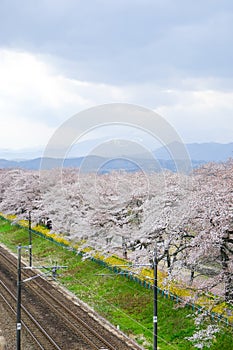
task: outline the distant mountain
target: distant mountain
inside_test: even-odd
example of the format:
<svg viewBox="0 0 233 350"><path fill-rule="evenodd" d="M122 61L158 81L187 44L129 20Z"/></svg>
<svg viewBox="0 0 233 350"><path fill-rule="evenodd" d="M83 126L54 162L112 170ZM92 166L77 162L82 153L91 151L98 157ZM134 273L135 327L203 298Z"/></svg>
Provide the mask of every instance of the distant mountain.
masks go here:
<svg viewBox="0 0 233 350"><path fill-rule="evenodd" d="M131 172L141 169L145 171L159 171L162 169L168 169L176 172L176 163L184 161L182 159L172 160L165 146L154 151L155 160L142 155L134 155L129 159L125 159L128 157L117 157L119 158L112 157L92 156L68 158L63 161L62 159L50 158L40 158L42 157L26 160L12 160L0 159L0 168L19 168L37 170L41 168L41 163L43 159L43 168L48 169L62 167L66 168L70 167L75 168L81 168L82 171L86 172L90 172L94 171L100 173L107 173L113 170L123 170ZM196 143L186 145L193 167L197 167L209 161L220 162L225 161L233 155L233 143L226 144L212 143L204 143L200 144ZM173 146L180 146L178 145L170 145Z"/></svg>
<svg viewBox="0 0 233 350"><path fill-rule="evenodd" d="M130 160L122 158L113 159L100 157L96 156L86 156L88 157L70 158L64 160L53 158L39 158L30 160L22 161L12 161L8 160L0 159L0 168L16 168L32 170L37 170L41 169L41 162L43 161L42 169L67 168L80 168L82 172L93 172L101 174L108 173L115 170L116 171L123 170L129 172L134 172L139 170L148 171L154 171L158 172L163 169L167 169L172 171L176 171L176 163L172 160L159 160L136 158ZM204 163L203 162L194 161L192 165L194 168Z"/></svg>
<svg viewBox="0 0 233 350"><path fill-rule="evenodd" d="M15 150L7 149L0 149L0 159L13 160L29 160L42 157L45 151L46 150L42 147L40 147L35 148L27 148ZM69 158L75 158L84 156L90 153L90 151L94 149L99 145L106 141L104 138L99 138L95 139L91 139L83 141L80 141L72 146L69 150L68 155Z"/></svg>
<svg viewBox="0 0 233 350"><path fill-rule="evenodd" d="M187 147L189 153L192 160L201 160L206 162L215 161L213 162L218 162L225 161L231 157L233 157L233 143L224 144L214 143L207 143L199 144L196 143L192 144L188 144Z"/></svg>
<svg viewBox="0 0 233 350"><path fill-rule="evenodd" d="M0 168L19 168L32 170L36 170L40 169L42 160L42 158L34 158L36 159L26 160L20 160L16 161L10 160L0 159ZM54 158L45 158L47 159L43 159L43 168L47 169L58 168L63 162L63 160ZM84 157L79 157L81 158L69 158L64 160L64 167L79 167Z"/></svg>
<svg viewBox="0 0 233 350"><path fill-rule="evenodd" d="M189 154L191 160L197 162L219 162L226 161L228 158L233 157L233 143L223 144L218 143L214 143L210 142L212 143L194 143L186 144L186 147ZM166 147L162 147L160 148L154 152L155 156L159 159L170 160L171 158L168 152Z"/></svg>
<svg viewBox="0 0 233 350"><path fill-rule="evenodd" d="M141 169L145 171L159 171L164 168L171 169L169 170L175 171L175 165L173 161L167 160L158 160L137 158L135 157L131 160L126 159L122 158L117 158L113 159L96 156L86 156L88 157L69 158L64 160L60 159L52 158L38 158L30 160L15 161L0 159L0 168L18 168L32 170L37 170L41 168L41 163L43 169L50 169L63 167L66 168L80 168L82 172L92 172L101 173L101 174L110 172L114 170L124 170L130 172L137 171Z"/></svg>

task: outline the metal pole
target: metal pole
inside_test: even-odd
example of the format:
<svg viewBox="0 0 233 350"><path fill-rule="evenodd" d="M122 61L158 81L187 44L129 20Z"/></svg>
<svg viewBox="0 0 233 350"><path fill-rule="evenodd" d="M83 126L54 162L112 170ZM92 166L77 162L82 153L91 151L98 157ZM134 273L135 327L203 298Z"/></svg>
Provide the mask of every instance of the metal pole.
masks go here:
<svg viewBox="0 0 233 350"><path fill-rule="evenodd" d="M32 267L32 240L31 225L31 211L29 211L29 219L28 223L29 239L29 266Z"/></svg>
<svg viewBox="0 0 233 350"><path fill-rule="evenodd" d="M18 248L17 246L18 252L18 257L17 276L17 317L16 330L17 346L17 350L20 350L21 346L21 244L19 244Z"/></svg>
<svg viewBox="0 0 233 350"><path fill-rule="evenodd" d="M154 260L153 264L154 272L154 289L153 287L154 295L154 308L153 325L153 346L153 350L157 350L157 313L158 309L157 292L157 267L158 263L157 258L157 244L155 245L154 254Z"/></svg>

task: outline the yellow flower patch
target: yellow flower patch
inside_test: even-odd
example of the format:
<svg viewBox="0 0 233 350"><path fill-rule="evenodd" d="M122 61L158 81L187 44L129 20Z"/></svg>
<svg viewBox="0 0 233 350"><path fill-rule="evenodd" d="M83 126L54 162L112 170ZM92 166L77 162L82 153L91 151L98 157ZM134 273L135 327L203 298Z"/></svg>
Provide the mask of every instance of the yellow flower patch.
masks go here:
<svg viewBox="0 0 233 350"><path fill-rule="evenodd" d="M88 246L88 247L83 248L82 251L82 252L87 253L91 252L92 250L93 252L93 248ZM75 248L77 247L75 246L74 246Z"/></svg>
<svg viewBox="0 0 233 350"><path fill-rule="evenodd" d="M104 259L105 262L112 266L125 265L127 268L129 264L129 262L125 259L123 259L114 255L111 256Z"/></svg>
<svg viewBox="0 0 233 350"><path fill-rule="evenodd" d="M28 221L26 220L20 220L18 221L19 225L20 225L24 227L28 228Z"/></svg>
<svg viewBox="0 0 233 350"><path fill-rule="evenodd" d="M14 220L18 217L17 216L13 214L12 214L5 215L6 218L13 221Z"/></svg>
<svg viewBox="0 0 233 350"><path fill-rule="evenodd" d="M33 229L45 235L51 235L49 234L50 230L49 229L41 225L37 225L33 227Z"/></svg>

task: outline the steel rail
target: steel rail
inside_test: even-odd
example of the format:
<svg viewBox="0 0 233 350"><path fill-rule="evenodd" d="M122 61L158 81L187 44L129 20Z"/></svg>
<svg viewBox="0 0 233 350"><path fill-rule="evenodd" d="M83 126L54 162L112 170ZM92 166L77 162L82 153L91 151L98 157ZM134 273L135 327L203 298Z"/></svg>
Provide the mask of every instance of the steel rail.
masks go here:
<svg viewBox="0 0 233 350"><path fill-rule="evenodd" d="M58 346L58 345L46 331L32 315L22 304L22 309L23 311L27 316L30 320L37 328L42 333L55 349L60 350L62 349ZM42 350L47 350L44 347L23 320L22 324L26 330L33 339ZM5 283L0 280L0 283L2 286L15 302L16 302L16 298L15 296L5 284ZM10 304L1 292L0 293L1 297L8 306L11 311L16 315L16 311L15 310Z"/></svg>

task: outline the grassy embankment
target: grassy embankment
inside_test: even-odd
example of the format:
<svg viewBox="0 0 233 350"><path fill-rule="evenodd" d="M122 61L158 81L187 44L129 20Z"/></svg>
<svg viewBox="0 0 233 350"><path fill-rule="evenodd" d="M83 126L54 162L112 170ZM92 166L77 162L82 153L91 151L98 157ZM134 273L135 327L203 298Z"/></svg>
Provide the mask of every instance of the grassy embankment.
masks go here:
<svg viewBox="0 0 233 350"><path fill-rule="evenodd" d="M115 325L119 325L121 330L134 338L147 349L152 350L152 332L153 298L152 291L144 288L132 281L127 280L121 276L115 276L103 277L96 275L104 273L109 274L109 270L100 266L93 262L88 260L82 261L80 257L73 252L69 251L33 234L33 255L34 265L45 264L49 264L57 262L68 267L60 278L60 282L67 288ZM192 311L186 308L175 308L176 305L170 300L165 299L159 295L158 342L160 350L184 349L182 350L194 349L194 347L184 338L191 335L194 329L194 325L192 319L188 316ZM28 244L28 233L26 229L20 229L16 226L14 226L4 220L0 219L0 241L11 249L16 253L16 247L20 242L23 246ZM232 330L229 328L224 330L217 337L210 350L229 350L232 346ZM26 251L25 258L28 258Z"/></svg>

